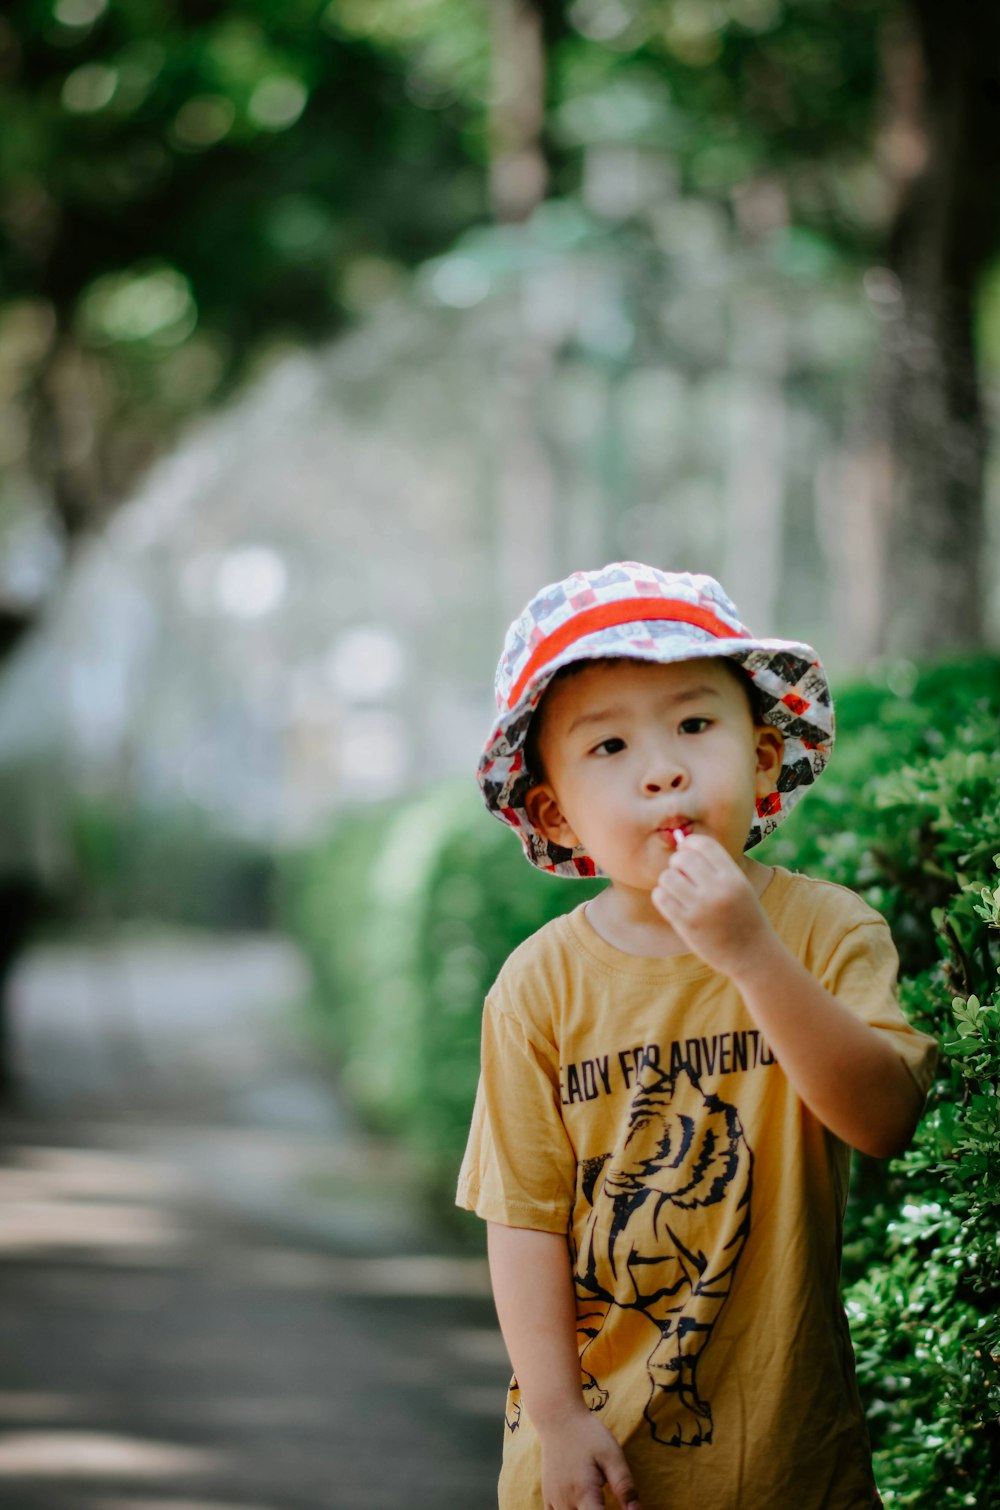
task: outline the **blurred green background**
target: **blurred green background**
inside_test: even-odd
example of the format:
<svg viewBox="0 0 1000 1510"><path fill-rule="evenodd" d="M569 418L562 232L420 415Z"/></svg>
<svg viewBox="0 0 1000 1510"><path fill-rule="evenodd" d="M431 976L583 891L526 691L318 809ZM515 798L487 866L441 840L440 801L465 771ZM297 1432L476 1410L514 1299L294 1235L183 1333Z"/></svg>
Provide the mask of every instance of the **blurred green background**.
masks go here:
<svg viewBox="0 0 1000 1510"><path fill-rule="evenodd" d="M479 807L470 773L489 720L492 671L505 625L541 582L618 557L719 575L752 627L816 643L840 687L841 748L831 773L764 855L855 886L890 917L902 953L907 1007L951 1047L918 1148L890 1169L859 1168L848 1236L851 1311L887 1505L987 1506L1000 1473L999 1016L996 1003L997 728L1000 711L1000 9L964 0L431 0L10 0L0 33L0 973L42 932L106 938L138 926L287 932L309 957L315 992L298 1026L340 1070L362 1115L415 1150L442 1214L472 1099L481 995L512 944L584 892L536 875Z"/></svg>

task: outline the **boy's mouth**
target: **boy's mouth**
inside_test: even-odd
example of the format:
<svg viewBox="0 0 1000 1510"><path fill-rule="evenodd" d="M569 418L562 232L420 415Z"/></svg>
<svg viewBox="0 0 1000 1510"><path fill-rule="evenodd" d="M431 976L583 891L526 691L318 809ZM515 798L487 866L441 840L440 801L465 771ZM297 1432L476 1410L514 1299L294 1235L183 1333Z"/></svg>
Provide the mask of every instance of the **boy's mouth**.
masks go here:
<svg viewBox="0 0 1000 1510"><path fill-rule="evenodd" d="M683 842L695 830L693 821L685 817L679 817L668 820L660 825L657 831L663 841L669 841L677 849Z"/></svg>

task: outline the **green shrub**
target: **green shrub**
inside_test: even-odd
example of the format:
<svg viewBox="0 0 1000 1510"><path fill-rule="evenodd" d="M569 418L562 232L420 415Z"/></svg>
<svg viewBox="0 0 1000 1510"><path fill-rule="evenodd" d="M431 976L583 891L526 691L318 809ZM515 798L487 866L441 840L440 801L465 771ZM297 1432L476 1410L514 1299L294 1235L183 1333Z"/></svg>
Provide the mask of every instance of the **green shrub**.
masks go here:
<svg viewBox="0 0 1000 1510"><path fill-rule="evenodd" d="M377 1127L405 1135L448 1180L465 1136L478 1073L479 1026L483 998L510 950L539 925L600 889L592 882L568 887L528 866L514 838L484 811L473 782L448 781L399 806L349 816L322 849L300 856L289 869L287 891L290 920L310 953L324 1006L331 1006L328 1034L358 1104Z"/></svg>
<svg viewBox="0 0 1000 1510"><path fill-rule="evenodd" d="M869 680L838 694L838 751L825 778L759 852L761 858L848 885L887 916L901 954L901 1000L911 1021L937 1036L945 1049L924 1120L907 1155L888 1164L858 1159L845 1231L845 1290L882 1491L889 1510L1000 1507L1000 1005L997 976L1000 825L1000 661L982 660L928 669L892 668L890 686ZM509 951L534 928L592 894L593 885L563 883L529 868L512 836L483 812L471 781L444 785L406 805L354 818L292 873L290 890L296 925L310 950L336 1027L336 1042L371 1115L418 1144L450 1182L461 1150L476 1081L481 999Z"/></svg>
<svg viewBox="0 0 1000 1510"><path fill-rule="evenodd" d="M103 800L77 798L68 811L70 859L63 879L60 911L64 920L86 926L114 921L155 921L197 927L239 930L273 927L276 867L268 848L218 829L202 811L193 808L131 809Z"/></svg>

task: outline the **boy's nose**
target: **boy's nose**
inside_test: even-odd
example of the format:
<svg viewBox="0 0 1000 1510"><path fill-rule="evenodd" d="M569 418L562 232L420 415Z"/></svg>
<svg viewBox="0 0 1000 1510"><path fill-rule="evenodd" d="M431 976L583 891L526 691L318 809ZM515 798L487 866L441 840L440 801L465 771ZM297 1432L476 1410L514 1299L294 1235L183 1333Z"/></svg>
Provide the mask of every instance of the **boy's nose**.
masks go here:
<svg viewBox="0 0 1000 1510"><path fill-rule="evenodd" d="M650 779L645 782L644 787L645 792L650 795L656 795L665 790L681 790L685 784L683 775L679 772L669 779L659 780Z"/></svg>
<svg viewBox="0 0 1000 1510"><path fill-rule="evenodd" d="M675 762L660 758L647 774L643 784L644 792L649 795L656 795L667 790L681 790L686 784L686 775L682 767Z"/></svg>

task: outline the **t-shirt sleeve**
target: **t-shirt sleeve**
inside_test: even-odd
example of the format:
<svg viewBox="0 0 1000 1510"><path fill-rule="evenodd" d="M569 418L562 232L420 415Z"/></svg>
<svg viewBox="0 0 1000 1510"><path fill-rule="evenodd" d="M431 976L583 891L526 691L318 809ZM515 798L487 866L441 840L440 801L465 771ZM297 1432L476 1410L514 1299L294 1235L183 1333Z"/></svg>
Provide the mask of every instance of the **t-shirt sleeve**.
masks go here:
<svg viewBox="0 0 1000 1510"><path fill-rule="evenodd" d="M468 1142L459 1178L457 1204L475 1211L480 1217L505 1225L559 1233L568 1231L575 1187L576 1157L560 1114L559 1064L554 1047L534 1037L492 998L488 998L483 1016L481 1072Z"/></svg>
<svg viewBox="0 0 1000 1510"><path fill-rule="evenodd" d="M896 1049L922 1094L926 1095L933 1080L937 1059L937 1046L934 1040L910 1026L900 1009L897 996L898 957L887 923L876 916L852 926L837 943L820 976L823 985L844 1005L848 1007L872 1027L890 1036Z"/></svg>

